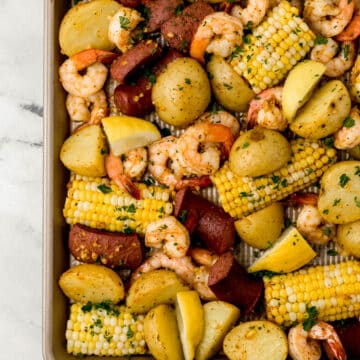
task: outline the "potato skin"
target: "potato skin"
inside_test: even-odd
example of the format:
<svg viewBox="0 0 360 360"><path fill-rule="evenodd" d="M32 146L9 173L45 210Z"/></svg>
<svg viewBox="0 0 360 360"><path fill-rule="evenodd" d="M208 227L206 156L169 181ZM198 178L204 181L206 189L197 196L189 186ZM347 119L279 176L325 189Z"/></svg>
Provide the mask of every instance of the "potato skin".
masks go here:
<svg viewBox="0 0 360 360"><path fill-rule="evenodd" d="M342 224L338 225L337 229L336 242L339 247L340 247L341 251L341 255L347 256L351 255L360 258L360 236L359 238L360 230L360 220L354 222L346 224Z"/></svg>
<svg viewBox="0 0 360 360"><path fill-rule="evenodd" d="M266 249L278 239L284 227L284 207L279 203L274 203L269 206L248 216L241 218L235 222L235 229L242 240L248 244L259 249Z"/></svg>
<svg viewBox="0 0 360 360"><path fill-rule="evenodd" d="M344 224L360 220L360 161L343 161L335 164L328 169L324 174L320 182L320 190L318 202L318 208L322 216L328 222L336 224Z"/></svg>
<svg viewBox="0 0 360 360"><path fill-rule="evenodd" d="M222 57L213 55L207 65L207 70L209 74L211 86L215 97L220 104L229 110L239 112L244 112L247 110L249 102L254 98L255 94L247 84Z"/></svg>
<svg viewBox="0 0 360 360"><path fill-rule="evenodd" d="M110 301L115 304L124 298L125 295L123 282L117 273L110 269L101 265L89 264L83 264L72 267L61 275L59 281L59 286L68 298L77 302L86 303L86 302L99 303L105 301Z"/></svg>
<svg viewBox="0 0 360 360"><path fill-rule="evenodd" d="M311 98L298 113L294 120L290 125L290 129L296 134L304 138L319 139L330 135L340 129L346 116L349 115L351 108L351 99L348 91L344 84L338 80L331 80L313 94Z"/></svg>
<svg viewBox="0 0 360 360"><path fill-rule="evenodd" d="M226 356L231 360L266 360L270 359L283 360L287 359L288 349L288 343L286 334L280 327L273 323L268 321L250 321L242 323L231 330L226 336L223 343L223 349Z"/></svg>
<svg viewBox="0 0 360 360"><path fill-rule="evenodd" d="M80 3L69 9L62 20L59 31L59 41L62 53L70 57L71 56L85 49L94 48L105 50L112 50L115 46L108 38L108 28L110 19L120 8L120 4L113 0L96 0L85 3Z"/></svg>
<svg viewBox="0 0 360 360"><path fill-rule="evenodd" d="M162 73L158 77L152 89L152 101L159 116L162 120L172 125L179 127L184 127L193 121L204 112L210 101L211 96L210 85L206 72L196 60L186 57L176 59L170 63Z"/></svg>
<svg viewBox="0 0 360 360"><path fill-rule="evenodd" d="M79 224L75 224L71 229L69 235L69 249L72 255L79 261L87 263L95 263L99 260L104 265L112 268L119 267L135 269L142 263L143 253L141 244L137 234L130 234L116 233L94 229Z"/></svg>
<svg viewBox="0 0 360 360"><path fill-rule="evenodd" d="M177 292L189 289L173 271L162 269L158 270L153 270L143 274L138 278L134 282L130 287L126 299L126 304L133 313L146 313L152 308L160 304L174 304L175 302Z"/></svg>
<svg viewBox="0 0 360 360"><path fill-rule="evenodd" d="M229 159L229 164L232 171L240 176L249 176L253 177L268 174L284 166L290 158L291 154L291 148L287 139L277 131L258 127L255 128L240 135L234 143L231 149Z"/></svg>

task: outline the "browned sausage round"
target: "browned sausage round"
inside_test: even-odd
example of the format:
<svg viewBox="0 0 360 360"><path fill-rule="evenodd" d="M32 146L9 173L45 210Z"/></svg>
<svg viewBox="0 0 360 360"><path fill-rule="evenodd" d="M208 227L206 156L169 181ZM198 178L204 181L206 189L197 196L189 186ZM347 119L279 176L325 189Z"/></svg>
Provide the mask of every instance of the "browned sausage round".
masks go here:
<svg viewBox="0 0 360 360"><path fill-rule="evenodd" d="M358 319L353 319L348 322L342 325L334 326L339 336L343 346L345 350L349 360L352 359L360 359L360 345L359 341L360 337L360 323Z"/></svg>
<svg viewBox="0 0 360 360"><path fill-rule="evenodd" d="M167 20L172 17L176 15L176 11L179 5L183 4L183 0L142 0L142 4L148 9L149 19L146 25L145 32L153 32L159 29L162 24Z"/></svg>
<svg viewBox="0 0 360 360"><path fill-rule="evenodd" d="M111 76L121 84L124 84L127 76L132 74L141 67L146 65L158 59L161 54L161 49L155 41L149 40L136 44L135 46L120 56L112 63L110 68Z"/></svg>
<svg viewBox="0 0 360 360"><path fill-rule="evenodd" d="M204 2L199 1L192 4L188 6L182 11L180 15L172 17L162 24L161 28L161 32L164 37L167 41L171 47L175 48L181 51L187 51L192 39L192 38L204 17L215 11L210 5Z"/></svg>
<svg viewBox="0 0 360 360"><path fill-rule="evenodd" d="M140 5L141 4L141 0L115 0L124 6L132 8L134 8Z"/></svg>
<svg viewBox="0 0 360 360"><path fill-rule="evenodd" d="M79 261L87 263L95 263L99 261L102 264L109 267L121 267L135 269L141 264L143 257L142 247L137 234L131 234L115 233L93 229L83 225L77 224L71 228L69 235L69 248L72 255Z"/></svg>
<svg viewBox="0 0 360 360"><path fill-rule="evenodd" d="M185 223L185 224L190 223L193 225L187 230L192 231L195 227L195 232L210 250L218 254L221 254L227 251L234 245L235 239L235 233L234 220L221 208L212 203L208 200L194 193L188 189L182 189L176 194L175 201L175 216L180 216ZM194 219L194 213L197 213L196 225L193 227Z"/></svg>
<svg viewBox="0 0 360 360"><path fill-rule="evenodd" d="M226 301L241 307L242 309L242 315L245 316L252 311L262 294L263 288L263 284L262 280L251 276L236 260L230 252L227 252L222 255L219 258L211 268L210 271L208 281L208 285L219 300Z"/></svg>

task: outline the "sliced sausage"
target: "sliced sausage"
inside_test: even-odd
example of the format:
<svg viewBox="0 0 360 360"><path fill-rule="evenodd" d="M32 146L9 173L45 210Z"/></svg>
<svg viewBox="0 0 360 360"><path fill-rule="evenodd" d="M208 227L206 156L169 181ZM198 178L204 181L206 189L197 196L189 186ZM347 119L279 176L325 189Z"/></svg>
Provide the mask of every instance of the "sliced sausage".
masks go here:
<svg viewBox="0 0 360 360"><path fill-rule="evenodd" d="M159 29L162 24L167 20L175 15L179 5L183 4L183 0L141 0L142 4L146 7L148 11L149 17L145 30L145 32L153 32Z"/></svg>
<svg viewBox="0 0 360 360"><path fill-rule="evenodd" d="M182 11L180 15L175 16L167 20L161 27L161 32L162 34L169 44L169 46L181 51L186 52L188 49L191 42L192 38L201 22L205 17L215 10L208 4L204 2L199 1L192 4L188 6Z"/></svg>
<svg viewBox="0 0 360 360"><path fill-rule="evenodd" d="M210 250L218 254L221 254L227 251L234 245L235 239L235 233L234 220L223 209L204 198L194 193L188 189L182 189L177 192L175 199L175 216L182 216L183 220L185 224L190 223L192 227L188 228L189 232L194 231ZM194 212L197 213L196 225L194 227ZM186 219L188 215L191 219Z"/></svg>
<svg viewBox="0 0 360 360"><path fill-rule="evenodd" d="M136 269L141 264L143 257L143 250L137 234L127 234L103 231L90 228L84 225L76 224L71 228L69 235L69 248L72 255L79 261L86 263L95 263L99 262L111 268L120 267L132 269Z"/></svg>
<svg viewBox="0 0 360 360"><path fill-rule="evenodd" d="M169 48L165 53L157 62L152 69L152 72L158 77L161 73L166 67L166 66L174 60L180 57L184 57L184 55L180 52L174 49Z"/></svg>
<svg viewBox="0 0 360 360"><path fill-rule="evenodd" d="M261 279L256 278L249 274L247 272L236 260L230 252L227 252L222 255L219 258L210 269L208 281L208 285L219 300L227 301L242 308L242 315L246 316L248 314L253 310L258 301L261 297L263 290L263 283Z"/></svg>
<svg viewBox="0 0 360 360"><path fill-rule="evenodd" d="M129 50L120 56L111 64L110 71L112 77L121 84L124 84L127 77L132 74L141 67L146 65L154 61L160 57L161 53L161 49L156 42L150 40L143 42L139 43Z"/></svg>
<svg viewBox="0 0 360 360"><path fill-rule="evenodd" d="M124 6L132 8L134 8L140 5L141 4L141 0L116 0L116 1Z"/></svg>
<svg viewBox="0 0 360 360"><path fill-rule="evenodd" d="M352 359L360 359L360 345L359 341L360 337L360 323L358 319L353 319L341 326L334 326L345 350L349 360Z"/></svg>

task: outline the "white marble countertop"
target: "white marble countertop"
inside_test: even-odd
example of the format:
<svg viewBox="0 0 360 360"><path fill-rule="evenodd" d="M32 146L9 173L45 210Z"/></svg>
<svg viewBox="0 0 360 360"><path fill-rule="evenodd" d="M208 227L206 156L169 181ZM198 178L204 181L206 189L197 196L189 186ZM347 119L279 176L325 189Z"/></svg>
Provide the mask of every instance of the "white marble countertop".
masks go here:
<svg viewBox="0 0 360 360"><path fill-rule="evenodd" d="M0 345L1 343L0 360L42 359L41 344L42 268L42 143L43 85L43 12L44 4L42 0L31 0L5 1L0 1L0 41L1 45L0 56L0 77L1 81L0 98L1 123L0 142L0 165L1 181L0 226L1 230L0 273L1 294L0 299Z"/></svg>

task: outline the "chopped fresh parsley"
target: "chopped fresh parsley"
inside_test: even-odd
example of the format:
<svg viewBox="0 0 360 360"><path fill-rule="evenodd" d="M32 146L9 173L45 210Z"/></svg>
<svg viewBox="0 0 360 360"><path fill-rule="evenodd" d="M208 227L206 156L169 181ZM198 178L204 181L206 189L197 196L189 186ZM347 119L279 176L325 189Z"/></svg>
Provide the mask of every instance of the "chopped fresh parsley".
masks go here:
<svg viewBox="0 0 360 360"><path fill-rule="evenodd" d="M357 196L355 196L354 201L356 205L356 206L360 208L360 201Z"/></svg>
<svg viewBox="0 0 360 360"><path fill-rule="evenodd" d="M344 188L346 184L347 184L350 179L346 174L342 174L339 179L339 183L342 188Z"/></svg>
<svg viewBox="0 0 360 360"><path fill-rule="evenodd" d="M223 83L223 86L228 90L230 90L234 87L232 85L225 83Z"/></svg>
<svg viewBox="0 0 360 360"><path fill-rule="evenodd" d="M346 128L350 128L354 126L355 124L355 120L349 116L348 116L344 119L343 126Z"/></svg>
<svg viewBox="0 0 360 360"><path fill-rule="evenodd" d="M243 149L247 148L250 144L248 142L244 142L246 143L243 143L242 148Z"/></svg>
<svg viewBox="0 0 360 360"><path fill-rule="evenodd" d="M180 222L184 224L186 222L187 216L188 211L186 210L182 210L179 216L179 218Z"/></svg>
<svg viewBox="0 0 360 360"><path fill-rule="evenodd" d="M154 179L150 176L149 176L143 181L146 185L150 186L148 185L154 185L156 183Z"/></svg>
<svg viewBox="0 0 360 360"><path fill-rule="evenodd" d="M123 28L125 30L129 30L130 21L127 17L123 16L119 16L119 20L121 28Z"/></svg>
<svg viewBox="0 0 360 360"><path fill-rule="evenodd" d="M314 306L312 306L306 305L306 311L308 316L303 322L303 327L305 331L309 331L317 322L316 323L316 319L318 315L318 311L316 307Z"/></svg>
<svg viewBox="0 0 360 360"><path fill-rule="evenodd" d="M334 137L330 136L332 137L328 137L323 140L325 145L329 148L332 148L334 144Z"/></svg>
<svg viewBox="0 0 360 360"><path fill-rule="evenodd" d="M89 300L86 304L81 307L81 310L84 312L90 312L92 308L92 304Z"/></svg>
<svg viewBox="0 0 360 360"><path fill-rule="evenodd" d="M336 250L334 249L328 249L327 251L327 255L330 256L337 256L338 254Z"/></svg>
<svg viewBox="0 0 360 360"><path fill-rule="evenodd" d="M327 38L317 34L315 39L314 42L315 45L326 44L327 44L328 40Z"/></svg>
<svg viewBox="0 0 360 360"><path fill-rule="evenodd" d="M128 339L132 338L134 335L134 333L130 326L128 326L128 329L126 335Z"/></svg>
<svg viewBox="0 0 360 360"><path fill-rule="evenodd" d="M102 192L103 194L107 194L112 192L112 191L111 187L108 186L104 184L101 184L97 186L98 190Z"/></svg>
<svg viewBox="0 0 360 360"><path fill-rule="evenodd" d="M347 43L344 47L343 51L345 60L348 60L349 58L349 56L350 48L348 44Z"/></svg>
<svg viewBox="0 0 360 360"><path fill-rule="evenodd" d="M184 80L186 84L190 84L189 85L191 84L191 80L189 78L185 78L185 80Z"/></svg>

